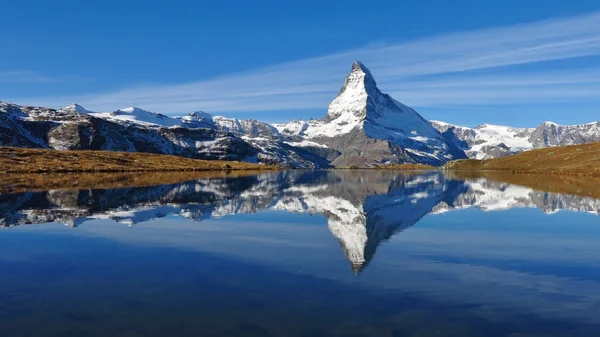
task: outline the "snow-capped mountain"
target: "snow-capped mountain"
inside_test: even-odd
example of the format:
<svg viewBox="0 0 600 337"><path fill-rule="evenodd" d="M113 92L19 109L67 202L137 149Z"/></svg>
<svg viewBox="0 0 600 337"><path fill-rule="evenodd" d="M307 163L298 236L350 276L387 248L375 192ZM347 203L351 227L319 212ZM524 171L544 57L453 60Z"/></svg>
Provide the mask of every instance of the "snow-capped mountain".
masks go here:
<svg viewBox="0 0 600 337"><path fill-rule="evenodd" d="M330 104L326 115L322 120L299 121L275 125L291 144L312 148L326 148L336 151L328 155L334 166L352 166L367 167L379 164L412 163L424 163L437 165L453 159L465 158L465 154L452 143L447 141L444 137L413 109L406 106L380 91L370 71L361 62L355 62L338 95Z"/></svg>
<svg viewBox="0 0 600 337"><path fill-rule="evenodd" d="M571 145L600 141L600 122L568 126L559 125L552 122L545 122L536 128L515 128L504 126L485 124L472 128L454 125L438 121L432 121L431 124L448 140L464 151L470 158L481 159L487 159L505 156L537 148Z"/></svg>
<svg viewBox="0 0 600 337"><path fill-rule="evenodd" d="M401 175L388 171L305 171L296 170L264 173L252 176L208 178L173 184L131 188L67 190L54 190L0 195L0 227L39 223L56 222L75 227L95 219L107 219L130 226L169 215L180 216L195 221L241 213L255 213L266 209L324 216L333 236L339 240L342 249L354 272L361 272L375 255L378 246L393 236L417 223L428 214L436 214L472 207L488 212L506 210L512 208L537 208L550 215L562 209L600 214L600 200L589 197L536 191L529 188L477 178L464 181L436 172L419 175Z"/></svg>
<svg viewBox="0 0 600 337"><path fill-rule="evenodd" d="M201 159L230 160L245 161L279 165L285 167L315 168L328 166L327 161L313 154L279 141L260 138L262 133L256 130L275 128L267 124L258 122L249 124L244 130L249 136L236 136L218 124L212 116L196 112L182 118L174 118L136 108L129 108L107 113L91 112L76 104L58 110L45 108L22 106L0 102L0 145L10 146L64 150L100 150L170 154Z"/></svg>
<svg viewBox="0 0 600 337"><path fill-rule="evenodd" d="M600 141L600 122L570 126L561 126L547 121L536 128L515 128L485 124L474 128L463 127L436 121L428 122L415 111L380 91L372 74L362 63L355 61L339 93L331 103L323 119L300 120L272 125L252 119L246 120L211 115L200 110L181 117L172 117L134 107L125 108L110 112L93 112L77 104L58 109L24 106L0 102L0 145L35 148L128 151L171 154L194 158L237 160L301 168L348 167L367 167L380 164L419 163L439 165L451 160L469 157L482 159L503 156L535 148Z"/></svg>
<svg viewBox="0 0 600 337"><path fill-rule="evenodd" d="M529 140L532 144L534 148L538 148L567 145L572 145L593 142L600 141L600 121L584 124L567 126L558 124L551 122L545 122L534 130Z"/></svg>

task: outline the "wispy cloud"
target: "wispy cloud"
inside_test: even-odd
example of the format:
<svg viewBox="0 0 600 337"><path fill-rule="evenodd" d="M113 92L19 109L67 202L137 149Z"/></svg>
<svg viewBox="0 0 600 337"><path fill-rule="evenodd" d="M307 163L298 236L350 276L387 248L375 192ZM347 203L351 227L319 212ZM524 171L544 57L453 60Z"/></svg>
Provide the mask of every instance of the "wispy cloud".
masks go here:
<svg viewBox="0 0 600 337"><path fill-rule="evenodd" d="M85 77L72 75L52 76L48 76L35 71L27 70L22 70L4 71L0 70L0 83L5 84L35 84L56 83L69 81L72 82L86 82L91 80Z"/></svg>
<svg viewBox="0 0 600 337"><path fill-rule="evenodd" d="M33 71L24 70L20 71L0 71L0 83L46 83L53 82L52 78L45 76Z"/></svg>
<svg viewBox="0 0 600 337"><path fill-rule="evenodd" d="M550 102L580 100L598 100L600 67L581 68L575 71L549 71L544 67L534 67L542 62L568 62L578 58L600 56L600 11L587 15L495 28L426 37L401 43L373 45L335 54L301 60L197 82L178 84L160 84L125 89L113 92L65 97L18 99L28 104L59 106L76 101L89 108L100 110L112 110L132 103L150 110L168 113L178 113L200 109L211 112L266 111L278 110L325 109L338 90L353 60L361 60L370 68L383 90L407 104L418 106L501 104L529 102Z"/></svg>

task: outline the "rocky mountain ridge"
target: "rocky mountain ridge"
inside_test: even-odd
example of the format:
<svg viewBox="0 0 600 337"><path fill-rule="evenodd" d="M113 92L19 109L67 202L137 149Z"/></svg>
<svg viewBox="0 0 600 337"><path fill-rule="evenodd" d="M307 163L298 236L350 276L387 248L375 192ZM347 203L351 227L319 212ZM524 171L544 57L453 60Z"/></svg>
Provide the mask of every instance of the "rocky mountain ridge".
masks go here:
<svg viewBox="0 0 600 337"><path fill-rule="evenodd" d="M507 126L484 124L472 128L454 125L438 121L430 122L448 141L453 143L471 158L476 159L490 159L515 154L520 152L534 149L558 146L575 145L600 141L600 121L585 124L573 125L561 125L551 122L545 122L534 128L515 128Z"/></svg>
<svg viewBox="0 0 600 337"><path fill-rule="evenodd" d="M77 105L72 105L62 109L53 109L22 106L0 102L0 145L7 146L54 149L59 150L101 150L168 154L200 159L231 160L253 162L291 167L315 168L327 166L326 161L300 148L296 148L277 140L262 140L250 141L232 134L225 129L212 127L199 127L199 123L204 123L196 114L187 119L177 119L136 108L130 108L108 113L96 113L90 112Z"/></svg>

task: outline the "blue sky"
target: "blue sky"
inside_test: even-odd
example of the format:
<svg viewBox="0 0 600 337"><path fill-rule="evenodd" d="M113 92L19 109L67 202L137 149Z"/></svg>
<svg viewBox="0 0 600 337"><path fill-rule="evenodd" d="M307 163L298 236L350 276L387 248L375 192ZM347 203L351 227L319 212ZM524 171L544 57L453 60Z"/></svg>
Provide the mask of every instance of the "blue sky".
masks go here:
<svg viewBox="0 0 600 337"><path fill-rule="evenodd" d="M296 2L268 1L105 1L99 2L73 1L9 0L2 3L0 70L0 99L17 103L59 107L76 102L91 110L109 111L133 105L149 110L174 115L200 110L215 114L277 122L300 118L321 118L340 87L353 60L360 60L371 69L381 89L400 101L416 108L424 117L470 126L485 123L535 126L546 120L569 124L589 122L600 119L600 2L595 0L463 1L313 1Z"/></svg>

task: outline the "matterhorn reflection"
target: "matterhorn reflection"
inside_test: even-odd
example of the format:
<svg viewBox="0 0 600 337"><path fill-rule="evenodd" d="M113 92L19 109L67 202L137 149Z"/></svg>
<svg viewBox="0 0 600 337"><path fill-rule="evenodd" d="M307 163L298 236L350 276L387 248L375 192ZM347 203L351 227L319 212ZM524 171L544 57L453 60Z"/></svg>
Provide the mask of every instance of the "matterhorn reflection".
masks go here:
<svg viewBox="0 0 600 337"><path fill-rule="evenodd" d="M306 184L295 184L284 190L283 196L274 207L278 209L302 213L316 213L324 215L327 219L329 230L338 239L346 257L350 261L352 270L356 273L360 273L372 259L379 244L388 239L395 233L413 225L442 201L453 199L456 195L466 191L466 187L459 181L448 181L443 174L432 172L420 175L400 174L388 171L331 171L320 173L324 176L314 180L308 180Z"/></svg>
<svg viewBox="0 0 600 337"><path fill-rule="evenodd" d="M284 171L237 177L223 176L155 186L107 189L63 190L0 194L0 227L29 224L57 222L76 227L94 219L108 219L131 226L169 215L181 216L194 221L201 221L212 217L243 213L253 213L269 209L305 214L317 214L325 217L330 231L338 240L355 274L362 272L374 256L378 246L396 234L413 225L428 213L441 213L468 207L477 207L485 211L502 210L517 207L536 207L549 214L564 209L596 213L600 212L600 200L588 197L542 192L524 187L477 178L464 180L447 176L440 172L429 172L417 174L400 173L392 171Z"/></svg>

